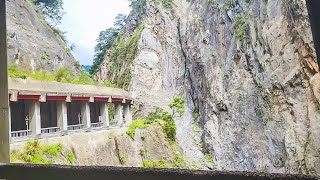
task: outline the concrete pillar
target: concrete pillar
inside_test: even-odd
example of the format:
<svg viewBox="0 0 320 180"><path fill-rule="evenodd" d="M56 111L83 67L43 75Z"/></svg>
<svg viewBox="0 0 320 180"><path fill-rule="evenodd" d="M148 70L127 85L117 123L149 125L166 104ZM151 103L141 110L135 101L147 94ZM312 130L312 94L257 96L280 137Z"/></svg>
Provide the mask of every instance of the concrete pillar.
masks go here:
<svg viewBox="0 0 320 180"><path fill-rule="evenodd" d="M9 104L8 109L8 113L9 127L9 139L11 136L11 113L10 102Z"/></svg>
<svg viewBox="0 0 320 180"><path fill-rule="evenodd" d="M123 117L122 110L123 108L121 103L116 103L115 106L115 119L117 123L118 126L121 126L123 123Z"/></svg>
<svg viewBox="0 0 320 180"><path fill-rule="evenodd" d="M66 131L68 130L68 126L67 111L67 103L64 101L57 101L57 119L58 123L57 121L58 126L60 129L60 131Z"/></svg>
<svg viewBox="0 0 320 180"><path fill-rule="evenodd" d="M106 102L101 102L100 105L101 120L103 123L103 127L109 127L109 116L108 107L108 103Z"/></svg>
<svg viewBox="0 0 320 180"><path fill-rule="evenodd" d="M30 130L31 130L33 135L37 134L41 134L41 119L40 106L40 102L38 101L33 101L29 103L28 102L29 108L29 114L30 126Z"/></svg>
<svg viewBox="0 0 320 180"><path fill-rule="evenodd" d="M84 128L90 128L91 124L90 115L90 109L89 102L84 101L82 102L81 103L81 110L82 124L84 124Z"/></svg>
<svg viewBox="0 0 320 180"><path fill-rule="evenodd" d="M129 104L125 104L124 107L124 113L126 124L126 126L130 126L132 122L132 118L131 105Z"/></svg>
<svg viewBox="0 0 320 180"><path fill-rule="evenodd" d="M7 58L7 54L6 33L6 9L5 5L6 1L2 0L1 2L0 0L0 65L0 80L1 84L0 89L0 163L9 163L10 159L10 154L9 133L9 128L8 107L8 83Z"/></svg>

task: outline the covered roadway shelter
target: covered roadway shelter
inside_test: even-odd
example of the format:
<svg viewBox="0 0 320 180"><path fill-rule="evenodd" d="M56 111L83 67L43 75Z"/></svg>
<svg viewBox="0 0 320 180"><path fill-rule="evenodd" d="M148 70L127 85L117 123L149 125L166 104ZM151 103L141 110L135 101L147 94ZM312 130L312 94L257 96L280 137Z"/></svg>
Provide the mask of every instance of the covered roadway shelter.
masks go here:
<svg viewBox="0 0 320 180"><path fill-rule="evenodd" d="M51 134L61 132L65 134L68 131L97 128L109 128L110 124L117 127L130 125L132 121L131 105L134 103L128 92L121 89L112 88L101 86L81 85L65 83L55 82L38 81L27 79L9 78L9 107L10 133L11 138L36 137L45 134ZM115 112L111 122L109 118L108 104L114 104Z"/></svg>

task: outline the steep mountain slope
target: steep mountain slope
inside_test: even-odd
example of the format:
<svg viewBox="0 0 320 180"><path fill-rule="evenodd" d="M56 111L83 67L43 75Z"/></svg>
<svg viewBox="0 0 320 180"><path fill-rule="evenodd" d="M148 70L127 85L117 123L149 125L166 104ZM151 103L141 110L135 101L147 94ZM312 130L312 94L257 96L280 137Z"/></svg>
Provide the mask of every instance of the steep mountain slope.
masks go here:
<svg viewBox="0 0 320 180"><path fill-rule="evenodd" d="M74 65L77 64L70 51L65 46L65 44L59 35L52 30L42 16L38 13L39 9L29 0L7 0L7 18L8 50L8 60L9 64L16 64L22 67L26 70L40 70L53 71L62 67L64 67L74 71L79 71L79 67Z"/></svg>
<svg viewBox="0 0 320 180"><path fill-rule="evenodd" d="M106 56L105 60L96 76L101 82L111 76L121 76L121 69L130 69L129 89L137 104L137 115L144 115L156 106L165 107L174 96L181 96L187 99L187 111L184 116L176 121L179 144L186 159L200 165L205 154L210 153L219 169L295 173L320 174L320 77L315 59L315 54L304 0L244 1L246 0L185 1L175 0L172 8L163 6L158 3L148 2L145 8L145 13L141 16L132 15L125 29L124 37L129 37L140 23L144 25L138 45L138 51L133 61L125 61L119 71L112 71L114 57Z"/></svg>

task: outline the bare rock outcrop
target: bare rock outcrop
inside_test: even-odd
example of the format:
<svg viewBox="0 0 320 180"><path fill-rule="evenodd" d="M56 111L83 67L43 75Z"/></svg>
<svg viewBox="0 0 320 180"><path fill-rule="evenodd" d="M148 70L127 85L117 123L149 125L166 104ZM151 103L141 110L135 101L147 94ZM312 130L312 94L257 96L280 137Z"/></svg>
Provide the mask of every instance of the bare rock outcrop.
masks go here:
<svg viewBox="0 0 320 180"><path fill-rule="evenodd" d="M320 77L315 57L315 52L305 2L301 0L285 1L281 0L259 1L231 0L199 1L194 0L184 1L176 0L172 9L167 9L158 4L148 3L145 14L141 21L145 26L138 45L139 51L131 67L132 76L129 89L138 106L139 112L149 113L155 106L165 107L174 96L181 96L187 99L187 110L184 116L176 121L178 132L178 140L181 150L188 161L201 165L205 154L211 154L219 169L224 170L256 171L286 173L320 174L320 110L319 98L320 94Z"/></svg>
<svg viewBox="0 0 320 180"><path fill-rule="evenodd" d="M48 24L40 14L39 9L29 0L6 0L7 12L7 32L8 60L9 64L16 64L26 70L32 71L35 70L44 70L51 72L63 67L67 68L75 72L79 72L79 68L77 65L76 61L69 50L65 47L65 43L58 34L54 32L52 28L50 28Z"/></svg>

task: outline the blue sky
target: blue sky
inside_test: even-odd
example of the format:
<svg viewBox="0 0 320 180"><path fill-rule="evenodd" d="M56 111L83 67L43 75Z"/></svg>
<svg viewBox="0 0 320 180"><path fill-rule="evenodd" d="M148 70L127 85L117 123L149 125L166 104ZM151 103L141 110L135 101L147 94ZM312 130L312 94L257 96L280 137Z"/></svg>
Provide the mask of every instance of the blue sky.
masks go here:
<svg viewBox="0 0 320 180"><path fill-rule="evenodd" d="M100 31L112 26L115 18L117 14L129 14L130 10L129 6L129 2L125 0L64 0L64 10L66 13L63 17L62 23L59 26L60 29L67 32L67 38L70 43L74 43L76 47L73 53L75 57L81 64L86 65L91 65L92 63L94 52L94 47L96 43L96 39L98 38Z"/></svg>

